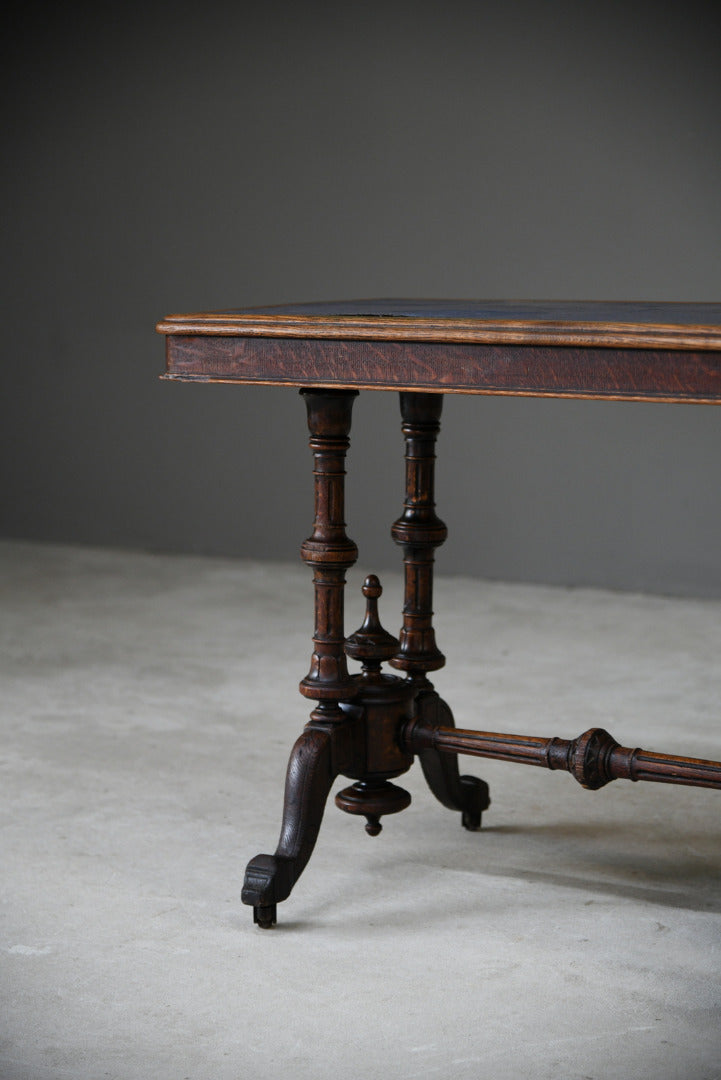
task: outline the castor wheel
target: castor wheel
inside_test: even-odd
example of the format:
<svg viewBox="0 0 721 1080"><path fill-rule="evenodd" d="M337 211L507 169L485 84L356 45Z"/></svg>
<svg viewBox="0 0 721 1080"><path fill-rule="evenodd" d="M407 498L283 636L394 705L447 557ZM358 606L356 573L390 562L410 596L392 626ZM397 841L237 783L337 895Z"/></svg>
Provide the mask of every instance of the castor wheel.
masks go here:
<svg viewBox="0 0 721 1080"><path fill-rule="evenodd" d="M277 918L277 907L275 903L270 905L256 906L253 909L253 915L254 923L261 929L270 929L276 924Z"/></svg>
<svg viewBox="0 0 721 1080"><path fill-rule="evenodd" d="M462 813L462 826L469 831L477 831L481 828L482 812L490 806L489 784L477 777L464 775L460 779L465 804Z"/></svg>

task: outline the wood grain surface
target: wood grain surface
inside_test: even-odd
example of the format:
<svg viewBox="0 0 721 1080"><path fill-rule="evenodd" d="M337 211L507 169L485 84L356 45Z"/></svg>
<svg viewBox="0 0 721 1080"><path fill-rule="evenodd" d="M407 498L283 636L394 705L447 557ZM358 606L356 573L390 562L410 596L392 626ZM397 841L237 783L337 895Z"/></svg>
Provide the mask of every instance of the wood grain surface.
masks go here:
<svg viewBox="0 0 721 1080"><path fill-rule="evenodd" d="M167 316L157 327L159 333L172 334L279 337L512 344L628 346L646 348L721 349L721 304L703 303L574 301L513 301L373 300L306 304Z"/></svg>
<svg viewBox="0 0 721 1080"><path fill-rule="evenodd" d="M226 382L312 387L620 399L679 402L716 402L721 400L721 304L574 302L357 301L170 316L157 327L166 336L168 380Z"/></svg>

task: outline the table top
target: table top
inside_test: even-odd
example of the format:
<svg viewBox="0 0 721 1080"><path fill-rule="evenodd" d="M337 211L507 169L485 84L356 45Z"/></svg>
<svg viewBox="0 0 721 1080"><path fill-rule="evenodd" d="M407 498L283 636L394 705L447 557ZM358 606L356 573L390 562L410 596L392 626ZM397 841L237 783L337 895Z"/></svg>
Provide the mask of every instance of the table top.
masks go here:
<svg viewBox="0 0 721 1080"><path fill-rule="evenodd" d="M640 347L708 348L721 349L721 303L594 301L489 301L379 299L375 300L316 302L167 316L156 328L162 334L188 334L293 337L409 341L613 345L628 344Z"/></svg>
<svg viewBox="0 0 721 1080"><path fill-rule="evenodd" d="M156 328L167 337L167 378L182 381L209 381L470 393L624 398L670 401L721 401L721 303L574 301L486 301L381 299L298 304L169 315Z"/></svg>

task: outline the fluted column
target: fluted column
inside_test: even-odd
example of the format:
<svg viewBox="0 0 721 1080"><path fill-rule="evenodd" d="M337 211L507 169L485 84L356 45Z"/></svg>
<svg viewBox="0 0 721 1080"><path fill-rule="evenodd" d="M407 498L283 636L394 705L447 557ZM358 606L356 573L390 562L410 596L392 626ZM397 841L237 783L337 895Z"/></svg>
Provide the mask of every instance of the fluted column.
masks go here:
<svg viewBox="0 0 721 1080"><path fill-rule="evenodd" d="M345 455L349 446L352 406L358 391L302 390L307 407L310 444L314 457L314 480L315 514L313 533L301 546L302 559L312 568L315 593L315 626L310 670L300 684L300 691L304 696L318 701L319 705L312 715L313 719L340 719L342 715L337 703L353 696L353 685L348 671L344 647L344 591L346 570L357 560L357 546L346 536L344 514Z"/></svg>
<svg viewBox="0 0 721 1080"><path fill-rule="evenodd" d="M442 668L446 659L436 645L432 619L434 549L446 540L447 528L435 513L434 490L435 444L439 432L443 397L439 393L400 393L403 433L405 438L406 492L403 513L391 528L392 538L404 549L405 592L399 653L390 661L392 665L406 672L420 682L424 681L426 672Z"/></svg>

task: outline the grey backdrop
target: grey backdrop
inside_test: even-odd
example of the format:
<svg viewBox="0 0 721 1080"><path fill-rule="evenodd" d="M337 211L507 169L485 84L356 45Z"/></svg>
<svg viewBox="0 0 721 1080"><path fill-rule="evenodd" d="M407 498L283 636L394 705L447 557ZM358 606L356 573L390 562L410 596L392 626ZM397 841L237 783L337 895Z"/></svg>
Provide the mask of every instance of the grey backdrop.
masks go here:
<svg viewBox="0 0 721 1080"><path fill-rule="evenodd" d="M152 327L167 312L300 300L379 296L718 300L721 275L721 79L713 4L575 3L272 5L254 12L242 5L24 5L13 13L4 46L4 280L2 416L2 531L6 536L292 559L311 521L311 486L303 407L293 390L162 385L163 344ZM440 447L439 511L452 529L439 568L498 578L720 595L721 586L721 411L713 408L449 397ZM387 527L400 510L403 480L401 440L394 395L363 393L357 404L349 474L348 523L366 567L398 565Z"/></svg>

